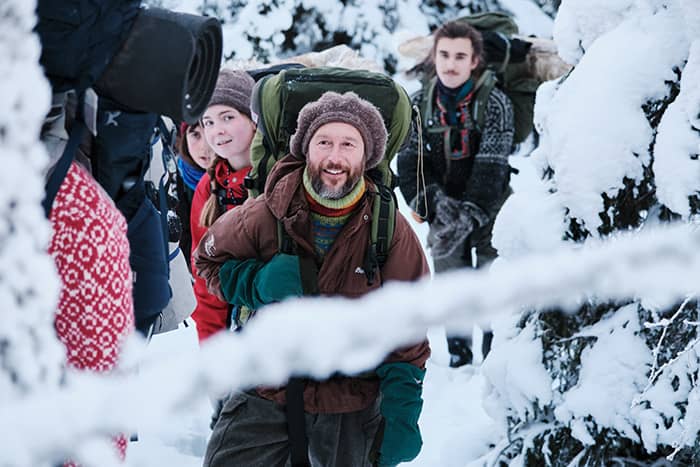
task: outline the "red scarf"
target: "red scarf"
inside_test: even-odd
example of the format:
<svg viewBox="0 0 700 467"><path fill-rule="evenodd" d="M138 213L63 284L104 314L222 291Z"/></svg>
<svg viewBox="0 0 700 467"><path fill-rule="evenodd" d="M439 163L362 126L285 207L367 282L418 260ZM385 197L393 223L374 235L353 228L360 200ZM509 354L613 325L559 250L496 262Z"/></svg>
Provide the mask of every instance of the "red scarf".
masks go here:
<svg viewBox="0 0 700 467"><path fill-rule="evenodd" d="M472 89L461 101L457 102L454 111L455 123L450 123L448 111L439 93L437 100L437 106L439 110L439 121L442 126L447 126L448 128L443 135L446 156L453 160L464 159L470 157L469 144L469 131L465 125L470 117L469 108L474 91Z"/></svg>
<svg viewBox="0 0 700 467"><path fill-rule="evenodd" d="M215 186L212 186L212 192L217 194L217 201L220 207L225 207L227 210L244 202L248 195L247 191L243 184L245 179L252 167L246 167L240 170L234 171L226 160L219 160L214 170L215 176Z"/></svg>

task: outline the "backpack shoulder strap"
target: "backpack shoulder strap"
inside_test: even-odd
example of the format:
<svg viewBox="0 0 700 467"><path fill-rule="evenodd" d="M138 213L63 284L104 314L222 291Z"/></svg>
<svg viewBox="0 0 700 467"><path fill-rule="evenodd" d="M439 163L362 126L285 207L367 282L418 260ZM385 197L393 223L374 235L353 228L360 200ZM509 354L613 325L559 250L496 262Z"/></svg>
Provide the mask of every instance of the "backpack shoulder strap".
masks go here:
<svg viewBox="0 0 700 467"><path fill-rule="evenodd" d="M263 192L268 170L268 164L270 157L275 158L278 151L277 146L266 121L265 111L263 113L263 93L267 82L277 75L271 74L267 74L260 78L254 86L251 98L251 108L253 119L257 126L256 137L260 137L262 142L263 153L259 161L244 179L244 187L249 190L250 196L256 196Z"/></svg>
<svg viewBox="0 0 700 467"><path fill-rule="evenodd" d="M73 161L74 161L80 145L87 129L83 116L84 96L84 90L78 96L75 114L69 134L68 140L62 154L54 166L46 181L45 188L45 196L42 202L42 206L47 219L49 218L54 201L67 174ZM66 103L64 99L62 104L64 113Z"/></svg>
<svg viewBox="0 0 700 467"><path fill-rule="evenodd" d="M278 252L291 255L296 255L298 254L295 241L291 237L285 229L281 220L277 219L277 228L278 248Z"/></svg>
<svg viewBox="0 0 700 467"><path fill-rule="evenodd" d="M476 84L476 89L473 101L472 110L472 119L476 126L477 130L481 133L484 128L487 105L490 93L496 85L497 81L497 77L493 71L487 69L483 71Z"/></svg>
<svg viewBox="0 0 700 467"><path fill-rule="evenodd" d="M377 184L377 191L374 195L373 209L370 238L370 243L366 251L364 268L367 279L368 285L373 285L377 270L382 268L388 258L389 250L393 237L395 227L397 204L393 191L388 187L382 184Z"/></svg>
<svg viewBox="0 0 700 467"><path fill-rule="evenodd" d="M163 167L163 173L159 181L158 198L158 208L160 212L163 234L165 239L169 239L170 235L170 231L168 219L168 213L169 209L168 202L168 194L171 190L171 186L175 179L177 170L176 166L174 150L174 130L169 130L162 117L159 117L157 123L157 133L161 140L162 149L161 154L161 160ZM170 253L168 243L166 240L165 245L165 253L170 263L178 254L180 250L179 245Z"/></svg>
<svg viewBox="0 0 700 467"><path fill-rule="evenodd" d="M310 467L308 455L308 436L306 431L304 411L304 378L297 376L292 376L287 383L285 390L286 403L285 412L287 419L287 427L289 442L290 459L292 467ZM318 270L312 258L300 256L299 259L302 288L305 295L318 295ZM281 220L277 219L278 252L293 255L298 255L297 245L286 230Z"/></svg>
<svg viewBox="0 0 700 467"><path fill-rule="evenodd" d="M421 97L419 105L423 126L426 128L433 126L434 122L432 121L434 109L433 107L435 87L438 79L434 76L427 84L424 88Z"/></svg>

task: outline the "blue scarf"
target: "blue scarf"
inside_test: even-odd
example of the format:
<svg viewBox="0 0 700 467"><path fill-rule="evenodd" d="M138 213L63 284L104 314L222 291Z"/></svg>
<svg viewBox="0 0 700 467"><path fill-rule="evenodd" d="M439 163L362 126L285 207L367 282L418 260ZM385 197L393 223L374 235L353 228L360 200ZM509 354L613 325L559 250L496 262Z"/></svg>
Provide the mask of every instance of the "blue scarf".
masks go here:
<svg viewBox="0 0 700 467"><path fill-rule="evenodd" d="M438 78L437 82L438 94L440 100L447 110L447 122L451 125L457 125L458 123L457 110L458 104L466 98L470 93L474 85L473 79L469 78L464 84L456 88L450 88L444 85Z"/></svg>
<svg viewBox="0 0 700 467"><path fill-rule="evenodd" d="M182 176L183 180L187 187L188 187L194 191L199 181L204 174L205 170L199 168L191 165L183 160L182 158L178 158L177 163L179 171Z"/></svg>

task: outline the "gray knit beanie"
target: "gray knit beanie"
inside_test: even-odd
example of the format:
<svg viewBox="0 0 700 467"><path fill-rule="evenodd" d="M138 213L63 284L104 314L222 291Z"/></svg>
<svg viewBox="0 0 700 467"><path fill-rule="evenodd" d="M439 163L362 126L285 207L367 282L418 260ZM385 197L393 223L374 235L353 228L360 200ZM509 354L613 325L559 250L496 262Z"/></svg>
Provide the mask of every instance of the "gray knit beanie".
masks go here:
<svg viewBox="0 0 700 467"><path fill-rule="evenodd" d="M255 81L247 72L239 70L225 69L221 69L219 73L214 91L208 105L209 106L220 104L232 107L250 118L251 116L250 105L252 92Z"/></svg>
<svg viewBox="0 0 700 467"><path fill-rule="evenodd" d="M339 93L328 91L316 101L306 104L299 113L297 121L297 128L290 141L290 152L298 158L302 159L306 158L310 141L314 133L322 126L328 123L339 122L350 124L360 132L365 146L366 170L376 167L383 159L387 141L387 133L382 116L376 107L353 92Z"/></svg>

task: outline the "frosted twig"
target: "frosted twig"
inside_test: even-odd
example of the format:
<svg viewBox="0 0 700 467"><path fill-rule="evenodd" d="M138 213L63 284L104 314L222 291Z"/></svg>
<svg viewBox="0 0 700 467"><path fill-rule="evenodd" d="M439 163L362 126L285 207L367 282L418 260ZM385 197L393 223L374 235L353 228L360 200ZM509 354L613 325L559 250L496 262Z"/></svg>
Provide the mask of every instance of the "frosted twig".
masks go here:
<svg viewBox="0 0 700 467"><path fill-rule="evenodd" d="M672 359L667 362L651 374L647 384L643 391L637 396L633 399L632 403L632 407L636 406L641 402L644 395L651 387L656 381L660 375L664 372L666 368L672 365L685 355L696 346L700 342L700 338L697 338L691 342L680 352Z"/></svg>
<svg viewBox="0 0 700 467"><path fill-rule="evenodd" d="M666 457L669 461L673 461L675 457L683 448L684 447L682 443L678 442L677 442L675 443L674 444L675 448L673 452L667 456Z"/></svg>
<svg viewBox="0 0 700 467"><path fill-rule="evenodd" d="M679 424L683 427L683 431L679 439L672 444L675 450L666 457L669 461L673 461L675 457L685 446L683 440L688 438L688 425L684 424L685 419L680 419ZM691 385L692 389L688 392L691 393L693 389L697 388L697 379L694 373L690 372L689 375L691 381ZM695 438L694 434L691 438ZM687 417L687 410L686 415Z"/></svg>
<svg viewBox="0 0 700 467"><path fill-rule="evenodd" d="M611 461L618 463L623 467L631 466L648 467L648 464L637 461L637 460L625 457L613 457L612 456Z"/></svg>
<svg viewBox="0 0 700 467"><path fill-rule="evenodd" d="M585 454L587 450L587 448L583 448L571 461L567 466L568 467L577 467L579 466L579 462L581 459Z"/></svg>
<svg viewBox="0 0 700 467"><path fill-rule="evenodd" d="M678 309L674 314L669 320L663 319L660 322L664 327L662 334L657 345L653 350L652 354L653 354L654 361L651 372L653 376L658 366L658 358L660 351L662 345L665 339L668 329L668 328L683 311L685 307L690 300L692 296L687 296ZM650 324L650 325L646 327L650 327L654 324Z"/></svg>

